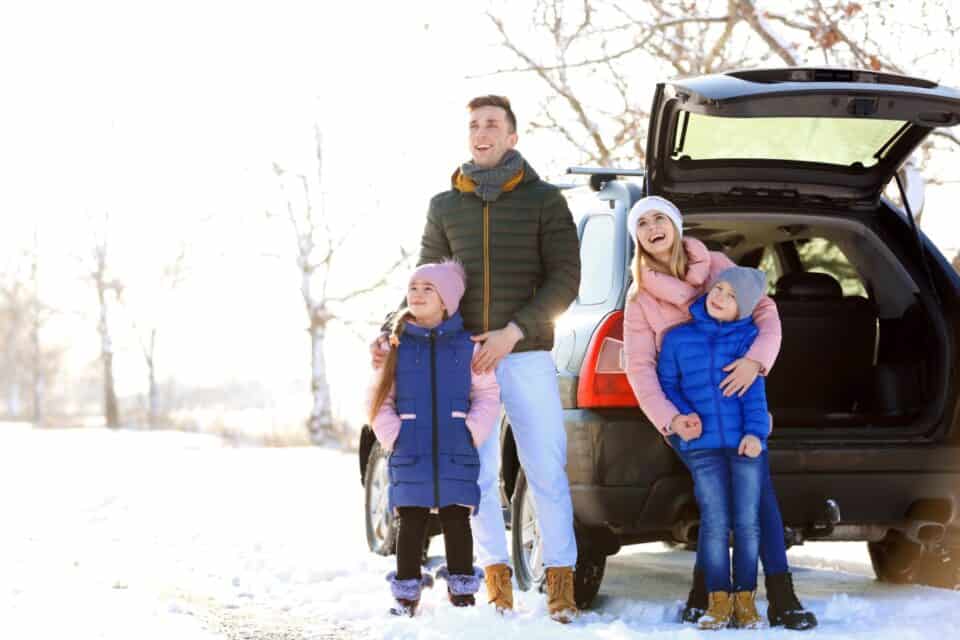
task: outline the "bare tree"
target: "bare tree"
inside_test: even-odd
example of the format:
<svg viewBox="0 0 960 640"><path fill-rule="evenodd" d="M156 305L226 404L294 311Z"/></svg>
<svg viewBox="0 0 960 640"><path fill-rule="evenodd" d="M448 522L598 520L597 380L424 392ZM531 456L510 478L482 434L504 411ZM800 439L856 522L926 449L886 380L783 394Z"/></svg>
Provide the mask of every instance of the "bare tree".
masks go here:
<svg viewBox="0 0 960 640"><path fill-rule="evenodd" d="M0 286L0 324L3 328L0 368L0 378L3 382L4 390L4 398L8 414L16 418L23 414L23 379L20 367L26 346L24 338L28 324L31 304L28 285L17 268L14 266L5 270Z"/></svg>
<svg viewBox="0 0 960 640"><path fill-rule="evenodd" d="M182 241L178 246L173 260L162 267L156 281L150 283L150 289L147 295L155 304L149 305L146 313L133 319L133 327L137 335L147 374L147 423L150 428L158 427L160 417L160 407L156 360L158 334L163 320L160 309L168 307L171 303L171 297L183 282L187 274L187 245Z"/></svg>
<svg viewBox="0 0 960 640"><path fill-rule="evenodd" d="M319 127L314 126L316 176L291 172L278 163L273 163L273 170L278 179L286 212L279 214L267 211L268 218L285 218L294 242L300 292L306 315L311 347L311 384L312 406L307 425L313 442L319 444L331 439L334 424L329 382L324 350L328 327L334 321L349 323L348 319L337 310L343 305L362 296L376 291L387 284L390 275L411 257L401 246L399 258L376 280L346 293L335 295L331 292L331 271L352 231L356 229L356 223L344 232L337 233L331 228L330 221L323 210L321 190L323 151Z"/></svg>
<svg viewBox="0 0 960 640"><path fill-rule="evenodd" d="M104 214L101 223L93 225L94 236L92 252L92 266L89 273L89 278L96 293L98 305L98 330L100 345L100 357L103 374L103 410L106 423L109 428L119 427L119 414L113 370L114 347L110 329L111 311L112 306L120 301L124 286L114 275L111 268L109 249L109 214Z"/></svg>
<svg viewBox="0 0 960 640"><path fill-rule="evenodd" d="M914 3L909 14L891 14L889 1L809 0L801 2L760 2L752 0L646 0L628 3L616 0L538 0L532 13L534 36L529 33L529 20L516 18L517 11L492 4L488 15L503 47L517 63L493 71L487 75L526 74L539 78L546 90L539 115L530 123L530 129L551 131L569 144L581 161L607 166L619 164L634 165L645 161L647 111L655 79L662 77L691 76L753 66L820 64L849 66L923 75L926 70L956 70L959 55L956 47L944 47L955 32L947 5L925 1ZM908 36L923 47L892 47L891 41ZM947 132L939 140L960 143L957 137ZM527 31L522 38L517 35L521 27ZM512 23L504 15L514 15Z"/></svg>

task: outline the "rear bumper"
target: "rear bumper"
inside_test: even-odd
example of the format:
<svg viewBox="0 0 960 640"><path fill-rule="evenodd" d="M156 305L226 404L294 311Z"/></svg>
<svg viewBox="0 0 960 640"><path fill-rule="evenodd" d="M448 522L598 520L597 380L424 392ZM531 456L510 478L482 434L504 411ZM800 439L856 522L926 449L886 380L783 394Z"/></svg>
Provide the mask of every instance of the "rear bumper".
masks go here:
<svg viewBox="0 0 960 640"><path fill-rule="evenodd" d="M937 446L902 445L871 448L835 445L780 442L771 440L770 463L785 525L798 530L808 529L822 519L827 499L838 504L844 533L854 539L868 539L866 532L858 538L855 525L870 525L874 530L901 525L916 501L937 500L949 506L946 524L960 524L960 449ZM568 439L568 472L575 515L583 525L607 527L618 533L624 542L673 539L674 525L696 514L691 478L672 450L636 410L565 410Z"/></svg>

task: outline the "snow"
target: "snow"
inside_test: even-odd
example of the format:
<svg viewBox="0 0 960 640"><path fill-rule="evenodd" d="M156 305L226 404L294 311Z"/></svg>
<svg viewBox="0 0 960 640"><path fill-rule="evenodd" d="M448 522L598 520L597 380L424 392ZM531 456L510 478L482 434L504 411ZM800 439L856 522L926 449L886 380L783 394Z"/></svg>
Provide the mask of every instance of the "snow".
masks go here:
<svg viewBox="0 0 960 640"><path fill-rule="evenodd" d="M627 547L611 561L595 608L565 628L547 618L542 594L517 593L518 612L502 619L487 606L456 610L446 601L443 584L425 593L419 617L405 620L388 616L389 590L383 576L394 567L394 559L371 554L365 546L363 496L355 454L314 448L263 449L226 447L214 437L168 432L112 432L100 429L41 431L22 425L0 424L0 477L4 518L0 533L0 638L281 638L285 639L345 637L424 638L664 638L729 637L739 631L704 634L674 621L688 586L693 554L656 544ZM790 550L800 597L817 613L822 625L808 637L890 639L952 637L960 624L960 593L921 587L897 587L875 583L863 543L819 543ZM431 567L442 564L442 539L431 546ZM792 632L771 629L762 636L794 637Z"/></svg>

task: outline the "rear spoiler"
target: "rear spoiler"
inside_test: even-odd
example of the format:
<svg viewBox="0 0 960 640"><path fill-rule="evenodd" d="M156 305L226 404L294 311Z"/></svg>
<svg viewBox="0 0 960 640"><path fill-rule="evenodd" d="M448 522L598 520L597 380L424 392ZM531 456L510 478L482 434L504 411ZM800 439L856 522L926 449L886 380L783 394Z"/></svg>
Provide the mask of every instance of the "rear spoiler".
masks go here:
<svg viewBox="0 0 960 640"><path fill-rule="evenodd" d="M588 175L591 189L595 191L601 191L605 184L624 176L631 176L642 177L646 174L644 169L627 169L611 167L596 167L574 166L568 168L566 173L572 175Z"/></svg>

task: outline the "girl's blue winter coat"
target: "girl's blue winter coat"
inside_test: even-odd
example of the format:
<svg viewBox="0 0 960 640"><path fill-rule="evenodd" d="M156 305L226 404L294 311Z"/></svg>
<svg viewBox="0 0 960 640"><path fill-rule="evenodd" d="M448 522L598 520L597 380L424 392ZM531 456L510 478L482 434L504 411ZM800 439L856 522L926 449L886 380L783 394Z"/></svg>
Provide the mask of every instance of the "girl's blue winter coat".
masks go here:
<svg viewBox="0 0 960 640"><path fill-rule="evenodd" d="M389 494L390 509L403 506L437 508L453 504L479 508L480 493L478 485L479 457L464 418L468 412L471 384L471 362L474 346L469 333L464 330L461 315L456 313L434 329L427 329L408 323L400 339L396 373L396 409L403 422L389 460L390 489Z"/></svg>
<svg viewBox="0 0 960 640"><path fill-rule="evenodd" d="M682 414L696 413L700 416L703 428L701 437L684 443L679 437L670 438L681 451L704 449L737 448L744 435L751 434L759 438L765 449L770 426L763 376L758 376L742 398L735 394L729 397L724 397L719 384L728 374L722 368L746 354L758 332L751 316L731 322L720 322L709 316L705 304L706 296L702 296L690 305L691 322L676 327L665 335L658 361L658 377L666 395Z"/></svg>

